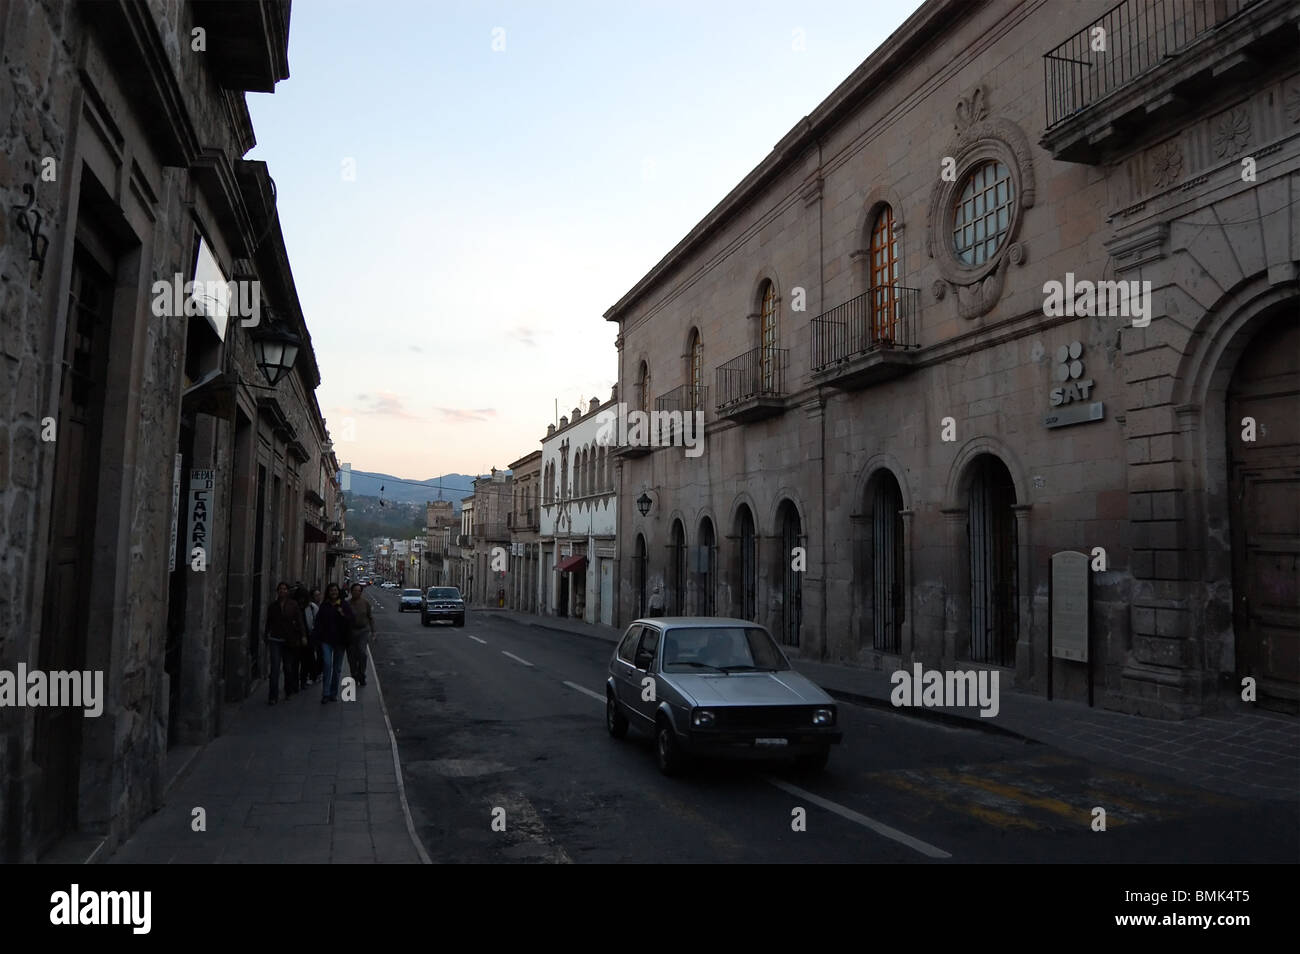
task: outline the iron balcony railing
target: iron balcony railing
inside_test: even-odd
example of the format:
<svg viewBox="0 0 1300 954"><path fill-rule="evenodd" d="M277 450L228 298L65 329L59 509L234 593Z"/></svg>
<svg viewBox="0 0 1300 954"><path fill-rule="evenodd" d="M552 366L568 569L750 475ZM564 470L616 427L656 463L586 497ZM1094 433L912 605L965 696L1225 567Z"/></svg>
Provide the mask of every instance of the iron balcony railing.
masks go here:
<svg viewBox="0 0 1300 954"><path fill-rule="evenodd" d="M812 367L815 374L839 363L881 348L918 348L917 329L920 306L920 290L898 286L876 286L814 319L812 323Z"/></svg>
<svg viewBox="0 0 1300 954"><path fill-rule="evenodd" d="M1124 0L1043 56L1047 129L1067 119L1169 59L1259 0Z"/></svg>
<svg viewBox="0 0 1300 954"><path fill-rule="evenodd" d="M716 373L717 407L721 409L745 400L762 397L777 398L786 396L785 387L785 371L788 364L788 349L765 348L761 347L746 352L719 366Z"/></svg>
<svg viewBox="0 0 1300 954"><path fill-rule="evenodd" d="M704 411L707 407L709 387L705 386L682 385L656 399L656 410L663 412L676 412L689 413L697 410Z"/></svg>

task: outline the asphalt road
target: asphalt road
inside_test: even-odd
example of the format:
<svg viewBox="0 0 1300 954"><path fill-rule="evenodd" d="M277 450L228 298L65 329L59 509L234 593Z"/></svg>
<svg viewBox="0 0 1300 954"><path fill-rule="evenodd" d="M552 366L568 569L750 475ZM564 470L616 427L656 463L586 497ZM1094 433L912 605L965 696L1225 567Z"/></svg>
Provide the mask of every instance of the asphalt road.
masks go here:
<svg viewBox="0 0 1300 954"><path fill-rule="evenodd" d="M844 738L823 774L810 776L789 768L727 763L702 763L679 779L659 774L648 736L611 740L604 725L603 685L612 643L528 626L489 611L469 612L465 627L421 626L418 613L397 613L397 591L374 590L380 636L373 649L396 738L416 829L434 862L1089 862L1295 862L1300 856L1300 828L1294 803L1241 801L1164 780L1103 768L1042 745L863 706L839 703ZM1093 831L1094 807L1106 809L1107 831ZM802 808L805 831L794 830Z"/></svg>

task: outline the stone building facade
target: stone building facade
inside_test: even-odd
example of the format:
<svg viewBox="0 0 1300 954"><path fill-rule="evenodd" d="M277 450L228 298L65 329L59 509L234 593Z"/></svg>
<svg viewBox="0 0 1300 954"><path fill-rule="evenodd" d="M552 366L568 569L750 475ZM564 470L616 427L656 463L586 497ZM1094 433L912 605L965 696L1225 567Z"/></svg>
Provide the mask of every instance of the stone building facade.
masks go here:
<svg viewBox="0 0 1300 954"><path fill-rule="evenodd" d="M767 624L793 654L876 668L1000 668L1004 686L1174 719L1251 701L1295 712L1300 696L1300 497L1300 282L1300 6L1280 0L1175 5L1178 13L1151 18L1152 0L1050 4L1010 0L928 0L604 316L619 323L619 388L637 408L705 412L705 452L693 458L672 447L624 447L618 456L620 619L631 619L661 586L667 611L737 615ZM1048 656L1053 554L1083 553L1088 570L1060 576L1057 609L1090 613L1057 619L1060 642Z"/></svg>
<svg viewBox="0 0 1300 954"><path fill-rule="evenodd" d="M466 556L470 564L467 600L489 607L503 607L511 585L509 554L510 546L509 516L511 508L512 476L507 472L492 468L490 475L475 478L469 546Z"/></svg>
<svg viewBox="0 0 1300 954"><path fill-rule="evenodd" d="M540 512L541 450L536 450L509 464L512 478L512 503L508 523L511 540L511 573L512 581L507 600L508 607L514 610L537 613L537 596L540 556Z"/></svg>
<svg viewBox="0 0 1300 954"><path fill-rule="evenodd" d="M274 190L265 166L241 158L255 144L244 91L272 92L287 75L288 2L265 1L246 5L0 3L0 53L8 67L0 83L0 180L8 193L0 228L0 669L102 672L106 699L97 719L71 708L0 708L0 859L83 858L97 845L114 846L160 804L169 745L202 743L220 731L221 703L248 693L258 669L260 614L275 580L330 573L329 535L342 516L334 478L337 465L313 391L320 382L276 217ZM289 376L270 388L253 358L254 302L264 321L276 316L302 343ZM239 282L232 300L195 295L196 311L156 289L174 281Z"/></svg>
<svg viewBox="0 0 1300 954"><path fill-rule="evenodd" d="M563 616L612 625L616 617L615 592L618 516L613 459L616 448L601 442L606 419L616 405L617 390L605 404L592 397L585 415L579 406L548 428L541 450L541 503L539 519L540 556L537 599L541 614Z"/></svg>

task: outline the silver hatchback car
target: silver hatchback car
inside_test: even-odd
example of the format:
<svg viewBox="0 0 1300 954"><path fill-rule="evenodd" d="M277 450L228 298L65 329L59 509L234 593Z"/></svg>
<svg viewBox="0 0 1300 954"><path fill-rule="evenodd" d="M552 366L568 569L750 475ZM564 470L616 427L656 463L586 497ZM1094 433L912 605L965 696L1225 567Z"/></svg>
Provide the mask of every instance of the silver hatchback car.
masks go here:
<svg viewBox="0 0 1300 954"><path fill-rule="evenodd" d="M606 725L611 736L622 739L631 725L654 735L658 765L665 775L677 774L690 756L773 759L796 759L803 767L819 771L826 766L831 745L841 741L836 705L828 694L795 670L766 628L748 620L708 617L643 618L632 623L611 658L606 688Z"/></svg>

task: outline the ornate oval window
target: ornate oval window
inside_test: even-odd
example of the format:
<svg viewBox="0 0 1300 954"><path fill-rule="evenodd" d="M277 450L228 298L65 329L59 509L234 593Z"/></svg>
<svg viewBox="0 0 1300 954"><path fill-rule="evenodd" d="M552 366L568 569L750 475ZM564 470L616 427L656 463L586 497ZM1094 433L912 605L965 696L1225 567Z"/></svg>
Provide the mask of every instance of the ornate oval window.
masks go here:
<svg viewBox="0 0 1300 954"><path fill-rule="evenodd" d="M946 146L941 161L953 173L944 176L932 187L924 248L940 274L930 287L936 302L950 295L961 318L973 319L991 312L1001 298L1009 266L1023 266L1027 252L1019 234L1026 210L1034 206L1036 191L1031 148L1023 130L1009 119L988 116L984 88L978 87L956 104L957 134Z"/></svg>
<svg viewBox="0 0 1300 954"><path fill-rule="evenodd" d="M1007 166L1001 161L983 161L968 173L956 198L952 226L953 250L959 261L968 266L981 266L994 256L1005 240L1015 213L1015 183Z"/></svg>

